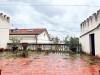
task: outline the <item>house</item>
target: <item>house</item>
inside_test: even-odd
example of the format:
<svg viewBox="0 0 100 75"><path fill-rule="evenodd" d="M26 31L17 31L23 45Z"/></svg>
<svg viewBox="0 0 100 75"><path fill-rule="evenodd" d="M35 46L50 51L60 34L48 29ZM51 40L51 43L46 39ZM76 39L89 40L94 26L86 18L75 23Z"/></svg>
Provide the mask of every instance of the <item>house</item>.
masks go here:
<svg viewBox="0 0 100 75"><path fill-rule="evenodd" d="M10 21L10 17L9 17L6 15L2 13L0 13L0 48L6 48L7 46L7 44L9 40L9 35Z"/></svg>
<svg viewBox="0 0 100 75"><path fill-rule="evenodd" d="M10 44L12 42L11 39L14 38L18 39L20 42L21 43L36 43L34 44L40 43L38 44L42 43L40 44L45 43L51 43L51 41L48 33L46 29L42 28L38 29L40 28L36 29L10 29L10 34L9 32L10 38L10 42L9 40Z"/></svg>
<svg viewBox="0 0 100 75"><path fill-rule="evenodd" d="M87 53L96 56L94 55L99 56L100 56L100 10L99 10L91 16L85 20L83 20L85 21L81 23L81 32L80 41L82 45L82 50Z"/></svg>

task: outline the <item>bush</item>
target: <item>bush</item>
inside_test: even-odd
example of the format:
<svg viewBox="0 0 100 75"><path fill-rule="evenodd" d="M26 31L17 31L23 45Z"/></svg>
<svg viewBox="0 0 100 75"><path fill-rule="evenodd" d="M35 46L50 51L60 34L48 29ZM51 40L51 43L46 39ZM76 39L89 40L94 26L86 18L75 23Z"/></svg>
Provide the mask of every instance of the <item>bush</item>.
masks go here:
<svg viewBox="0 0 100 75"><path fill-rule="evenodd" d="M3 52L4 50L4 48L0 48L0 52Z"/></svg>
<svg viewBox="0 0 100 75"><path fill-rule="evenodd" d="M79 46L79 38L77 37L69 37L67 36L64 41L66 43L64 44L69 44L69 49L74 52L77 52L77 50Z"/></svg>
<svg viewBox="0 0 100 75"><path fill-rule="evenodd" d="M28 51L27 50L23 50L22 55L22 57L28 57Z"/></svg>
<svg viewBox="0 0 100 75"><path fill-rule="evenodd" d="M12 48L12 52L15 53L17 51L18 47L17 46L13 46Z"/></svg>
<svg viewBox="0 0 100 75"><path fill-rule="evenodd" d="M41 48L37 48L37 51L41 52L43 50Z"/></svg>

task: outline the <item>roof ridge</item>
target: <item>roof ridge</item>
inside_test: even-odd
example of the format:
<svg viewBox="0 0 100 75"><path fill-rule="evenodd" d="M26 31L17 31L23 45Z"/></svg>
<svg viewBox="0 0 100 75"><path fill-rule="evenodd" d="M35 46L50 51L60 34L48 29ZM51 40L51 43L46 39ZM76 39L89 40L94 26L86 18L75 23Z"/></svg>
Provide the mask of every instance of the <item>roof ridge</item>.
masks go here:
<svg viewBox="0 0 100 75"><path fill-rule="evenodd" d="M37 34L38 35L45 31L48 31L45 29L10 29L10 34L13 35L22 35L20 34L25 35L36 35ZM33 31L28 31L31 30Z"/></svg>
<svg viewBox="0 0 100 75"><path fill-rule="evenodd" d="M11 28L14 29L27 29L25 30L30 29L47 29L45 28Z"/></svg>

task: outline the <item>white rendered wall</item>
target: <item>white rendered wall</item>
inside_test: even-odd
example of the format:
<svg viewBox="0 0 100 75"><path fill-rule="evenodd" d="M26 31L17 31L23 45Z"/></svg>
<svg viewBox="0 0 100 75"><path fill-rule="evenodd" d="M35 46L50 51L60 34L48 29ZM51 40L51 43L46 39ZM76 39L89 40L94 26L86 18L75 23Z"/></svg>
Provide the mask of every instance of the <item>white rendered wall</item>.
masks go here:
<svg viewBox="0 0 100 75"><path fill-rule="evenodd" d="M99 29L95 31L95 54L98 56L100 56L100 29Z"/></svg>
<svg viewBox="0 0 100 75"><path fill-rule="evenodd" d="M34 35L10 35L10 39L13 38L18 39L16 40L20 40L20 43L36 43L36 40ZM9 40L9 44L10 43L13 41Z"/></svg>
<svg viewBox="0 0 100 75"><path fill-rule="evenodd" d="M46 32L41 33L43 34L38 35L38 41L36 42L41 43L51 43L51 42L47 34L46 33Z"/></svg>
<svg viewBox="0 0 100 75"><path fill-rule="evenodd" d="M7 44L9 40L9 32L10 24L5 20L6 19L0 16L0 48L6 48L7 46Z"/></svg>
<svg viewBox="0 0 100 75"><path fill-rule="evenodd" d="M80 42L82 45L82 50L87 53L90 53L90 46L89 39L89 35L84 35L86 36L81 37Z"/></svg>
<svg viewBox="0 0 100 75"><path fill-rule="evenodd" d="M35 35L10 35L10 40L12 37L20 40L20 43L36 43L36 39ZM41 34L37 36L37 43L50 43L49 37L47 36L46 32L45 32L41 33ZM9 43L13 42L9 40ZM44 37L44 35L45 35L45 36Z"/></svg>
<svg viewBox="0 0 100 75"><path fill-rule="evenodd" d="M100 28L96 30L80 38L80 41L82 45L82 50L87 53L90 53L90 44L89 35L94 33L95 37L95 55L100 56Z"/></svg>
<svg viewBox="0 0 100 75"><path fill-rule="evenodd" d="M82 50L87 53L90 53L90 40L89 40L89 36L90 34L94 33L95 36L95 53L96 55L100 56L100 28L99 29L95 29L98 25L100 25L100 10L99 10L91 16L85 20L81 24L81 35L83 35L83 36L80 38L80 41L82 45ZM95 29L95 30L91 31L92 29ZM86 35L83 35L83 34L87 33ZM90 33L89 31L91 31ZM89 33L87 33L88 31Z"/></svg>

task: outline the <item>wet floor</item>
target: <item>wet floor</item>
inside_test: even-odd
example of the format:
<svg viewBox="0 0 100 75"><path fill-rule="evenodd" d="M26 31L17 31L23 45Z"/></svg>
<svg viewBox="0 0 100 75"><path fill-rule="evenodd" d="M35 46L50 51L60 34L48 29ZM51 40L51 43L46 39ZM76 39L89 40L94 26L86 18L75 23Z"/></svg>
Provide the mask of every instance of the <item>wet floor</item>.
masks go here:
<svg viewBox="0 0 100 75"><path fill-rule="evenodd" d="M2 74L0 75L100 75L99 73L100 71L100 59L96 58L86 55L75 54L61 53L51 53L49 54L41 53L39 54L34 54L31 56L27 58L12 58L6 59L8 58L2 58L0 61L0 67L2 70Z"/></svg>

